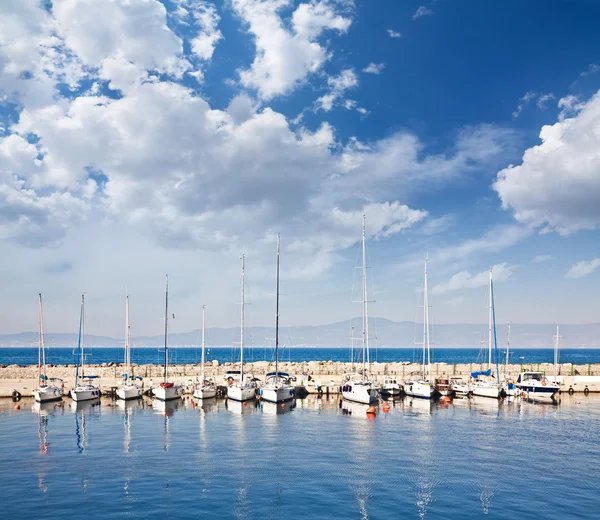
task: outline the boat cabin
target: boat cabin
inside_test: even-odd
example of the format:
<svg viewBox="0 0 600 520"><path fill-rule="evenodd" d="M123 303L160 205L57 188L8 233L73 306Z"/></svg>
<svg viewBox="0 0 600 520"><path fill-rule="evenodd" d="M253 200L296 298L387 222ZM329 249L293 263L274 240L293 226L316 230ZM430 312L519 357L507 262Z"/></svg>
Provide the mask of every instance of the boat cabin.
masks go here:
<svg viewBox="0 0 600 520"><path fill-rule="evenodd" d="M517 383L521 383L525 381L529 381L533 380L541 382L545 380L546 378L544 373L542 372L524 372L518 375Z"/></svg>

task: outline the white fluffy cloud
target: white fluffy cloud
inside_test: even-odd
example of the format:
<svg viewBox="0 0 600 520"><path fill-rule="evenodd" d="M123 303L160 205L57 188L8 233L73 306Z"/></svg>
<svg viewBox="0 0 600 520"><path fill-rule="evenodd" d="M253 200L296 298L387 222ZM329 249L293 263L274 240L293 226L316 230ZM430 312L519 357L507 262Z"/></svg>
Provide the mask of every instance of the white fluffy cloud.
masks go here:
<svg viewBox="0 0 600 520"><path fill-rule="evenodd" d="M493 186L501 199L503 208L513 211L515 217L519 222L536 227L543 226L544 231L555 231L564 235L583 229L594 229L600 226L600 130L600 91L586 103L578 103L574 98L564 99L559 103L563 110L562 117L553 125L544 126L539 134L543 143L525 151L521 165L512 165L500 171Z"/></svg>
<svg viewBox="0 0 600 520"><path fill-rule="evenodd" d="M451 291L476 288L486 286L489 282L489 270L483 271L473 276L467 269L452 276L447 282L435 286L431 289L433 294L442 294ZM493 274L493 278L495 282L503 281L511 276L514 267L505 263L501 263L493 266L492 270Z"/></svg>
<svg viewBox="0 0 600 520"><path fill-rule="evenodd" d="M343 7L337 2L324 0L301 3L293 12L288 28L280 16L280 11L293 5L291 0L233 0L233 8L247 25L249 31L254 37L256 49L256 56L250 68L239 72L242 85L257 90L263 99L269 99L287 93L305 80L307 76L319 70L329 58L329 53L324 45L317 40L326 31L346 32L351 25L351 18L338 11Z"/></svg>
<svg viewBox="0 0 600 520"><path fill-rule="evenodd" d="M347 90L355 89L358 85L358 78L355 72L351 68L343 71L337 76L330 76L328 79L328 84L329 92L326 94L318 98L316 102L317 108L327 112L331 110L336 102L342 98ZM353 108L356 103L352 101L346 100L345 105L347 109Z"/></svg>
<svg viewBox="0 0 600 520"><path fill-rule="evenodd" d="M421 17L432 15L434 12L430 9L424 6L419 6L412 18L415 20Z"/></svg>
<svg viewBox="0 0 600 520"><path fill-rule="evenodd" d="M368 66L363 69L363 72L373 74L379 75L383 70L385 68L385 64L381 63L377 64L373 62L370 62Z"/></svg>
<svg viewBox="0 0 600 520"><path fill-rule="evenodd" d="M388 29L387 31L389 36L392 38L401 38L401 33L393 30L392 29Z"/></svg>
<svg viewBox="0 0 600 520"><path fill-rule="evenodd" d="M575 279L583 277L589 275L599 267L600 267L600 258L596 258L594 259L581 261L573 265L566 274L565 278Z"/></svg>

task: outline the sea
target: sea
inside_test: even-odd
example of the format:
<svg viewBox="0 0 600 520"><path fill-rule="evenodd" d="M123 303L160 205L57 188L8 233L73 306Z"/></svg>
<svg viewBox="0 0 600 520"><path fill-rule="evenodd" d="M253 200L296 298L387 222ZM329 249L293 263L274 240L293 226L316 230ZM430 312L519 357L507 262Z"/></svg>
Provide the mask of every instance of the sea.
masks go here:
<svg viewBox="0 0 600 520"><path fill-rule="evenodd" d="M279 357L281 361L297 362L320 361L349 362L352 354L348 348L309 348L293 347L280 349ZM459 363L481 363L487 361L487 352L474 348L440 348L431 351L431 362L452 364ZM422 349L406 348L375 348L371 350L371 361L382 362L418 362L422 357ZM554 363L554 349L536 348L514 348L509 351L509 362L515 364ZM37 364L38 352L37 347L0 347L0 365L24 365ZM86 347L86 362L93 364L114 362L123 363L124 355L123 347ZM578 364L600 363L600 349L584 348L578 349L562 349L559 354L559 362ZM133 364L162 364L164 360L164 350L156 347L138 347L131 350L131 359ZM198 364L201 358L201 349L194 347L169 347L169 363L184 364ZM72 364L76 361L76 349L69 347L47 347L46 352L47 363L59 365ZM213 347L206 350L206 361L217 360L222 363L239 361L239 348L225 347ZM244 348L244 358L245 362L274 361L274 349L270 347ZM506 350L499 350L500 363L505 362ZM357 360L356 352L352 357Z"/></svg>
<svg viewBox="0 0 600 520"><path fill-rule="evenodd" d="M443 403L407 398L393 402L387 414L380 405L375 416L366 415L366 406L312 396L283 406L215 400L197 405L190 398L165 404L145 399L126 403L109 400L36 404L29 397L16 404L7 399L0 402L0 479L2 518L160 519L388 519L497 519L518 518L597 519L600 508L600 443L600 396L563 396L559 405L472 398Z"/></svg>

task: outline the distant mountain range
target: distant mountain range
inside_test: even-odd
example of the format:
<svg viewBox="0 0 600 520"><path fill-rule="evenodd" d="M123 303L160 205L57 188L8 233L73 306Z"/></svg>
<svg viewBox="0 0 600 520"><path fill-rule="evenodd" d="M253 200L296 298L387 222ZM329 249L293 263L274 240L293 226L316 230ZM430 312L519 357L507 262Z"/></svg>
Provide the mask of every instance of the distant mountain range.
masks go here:
<svg viewBox="0 0 600 520"><path fill-rule="evenodd" d="M280 330L280 344L298 347L349 347L353 322L355 338L361 338L361 320L348 320L327 325L285 327ZM381 318L372 318L370 322L371 344L381 347L412 347L422 339L422 324L411 322L396 322ZM462 348L467 347L480 348L482 339L487 341L487 328L480 324L440 324L432 327L431 337L432 345L438 348ZM542 324L514 324L511 328L511 346L515 348L523 347L530 348L552 347L557 326ZM590 348L600 348L600 323L560 326L561 348L585 347ZM239 340L239 328L208 328L206 332L207 344L211 346L230 346ZM273 327L248 327L246 331L245 345L250 346L273 345L275 332ZM0 346L7 347L37 346L37 332L25 332L17 334L0 335ZM200 330L184 333L173 333L169 335L169 346L197 346L200 342ZM76 333L45 333L46 344L57 346L74 346L76 342ZM120 339L103 336L86 335L86 345L97 347L121 346L124 342ZM141 336L132 338L132 346L161 346L164 342L164 336ZM498 348L503 348L506 344L507 325L498 325ZM357 339L355 343L359 347L361 340Z"/></svg>

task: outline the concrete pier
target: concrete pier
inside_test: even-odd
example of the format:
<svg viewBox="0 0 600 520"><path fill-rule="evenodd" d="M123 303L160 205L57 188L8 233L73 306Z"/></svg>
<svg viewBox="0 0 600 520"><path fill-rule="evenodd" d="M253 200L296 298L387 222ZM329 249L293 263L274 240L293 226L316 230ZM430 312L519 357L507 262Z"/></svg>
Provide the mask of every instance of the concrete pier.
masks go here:
<svg viewBox="0 0 600 520"><path fill-rule="evenodd" d="M308 362L279 362L279 369L297 378L297 384L305 386L309 392L314 393L319 386L324 393L336 393L345 374L351 373L353 366L349 363L326 361L312 361ZM600 364L577 365L561 363L558 367L558 380L564 393L571 388L575 392L600 392ZM15 389L24 396L29 395L37 385L37 365L23 367L16 365L0 367L0 397L10 397ZM419 364L399 363L371 363L371 378L382 383L385 376L394 376L401 383L419 374ZM122 377L123 366L116 363L97 365L86 365L86 374L99 376L102 388L108 390L118 384ZM477 363L463 364L452 364L438 363L433 365L431 372L433 378L444 375L468 378L471 372L485 370L485 365ZM144 377L145 388L158 385L162 378L164 368L160 365L145 364L132 367L132 374ZM198 377L200 373L200 366L191 364L169 366L169 376L171 380L185 384ZM538 364L512 364L507 367L508 376L516 380L520 372L529 371L542 371L549 377L554 376L554 366L548 362ZM75 370L74 365L47 366L47 377L63 379L66 394L73 386ZM211 378L218 384L223 384L225 371L238 369L239 365L230 363L221 364L217 360L206 365L205 371L206 377ZM266 373L274 370L274 364L262 361L245 364L245 371L263 380ZM504 367L500 366L501 379L504 374Z"/></svg>

